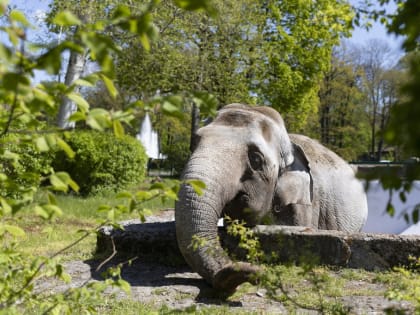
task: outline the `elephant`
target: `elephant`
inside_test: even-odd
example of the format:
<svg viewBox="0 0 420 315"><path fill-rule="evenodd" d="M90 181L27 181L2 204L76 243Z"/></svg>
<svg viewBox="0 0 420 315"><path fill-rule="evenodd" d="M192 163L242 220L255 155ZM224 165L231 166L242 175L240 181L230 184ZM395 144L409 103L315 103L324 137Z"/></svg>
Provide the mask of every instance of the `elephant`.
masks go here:
<svg viewBox="0 0 420 315"><path fill-rule="evenodd" d="M254 226L269 219L273 224L284 225L304 226L320 229L359 232L367 219L367 199L363 184L355 177L355 169L337 155L316 141L303 135L288 134L283 119L277 111L267 106L252 106L234 103L221 108L212 122L197 131L197 144L188 161L181 177L184 183L180 189L175 207L175 221L178 246L187 263L211 285L222 292L234 292L238 285L247 281L252 282L261 268L248 262L239 261L235 262L225 253L218 239L218 220L224 216L245 221L248 226ZM188 180L201 180L206 186L203 194L199 194L188 184Z"/></svg>

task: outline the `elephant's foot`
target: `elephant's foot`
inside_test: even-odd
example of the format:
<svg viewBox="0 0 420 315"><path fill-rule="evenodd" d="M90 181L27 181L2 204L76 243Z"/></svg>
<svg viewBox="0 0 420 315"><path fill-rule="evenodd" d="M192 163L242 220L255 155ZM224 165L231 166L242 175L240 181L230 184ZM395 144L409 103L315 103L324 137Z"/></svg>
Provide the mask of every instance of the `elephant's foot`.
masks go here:
<svg viewBox="0 0 420 315"><path fill-rule="evenodd" d="M233 294L236 288L241 284L245 282L249 282L256 285L257 279L257 274L262 271L262 268L249 263L241 262L237 262L229 265L218 271L213 280L213 286L215 289L220 291L220 293L227 297Z"/></svg>

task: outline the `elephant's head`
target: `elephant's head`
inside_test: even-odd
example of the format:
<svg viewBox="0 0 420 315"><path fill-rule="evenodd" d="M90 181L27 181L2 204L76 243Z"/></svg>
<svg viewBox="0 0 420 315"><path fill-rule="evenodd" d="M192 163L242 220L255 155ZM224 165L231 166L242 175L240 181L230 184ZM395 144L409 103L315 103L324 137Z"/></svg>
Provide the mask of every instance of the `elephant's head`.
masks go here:
<svg viewBox="0 0 420 315"><path fill-rule="evenodd" d="M183 185L179 194L179 200L176 205L176 228L179 247L187 262L214 287L230 292L239 284L249 280L258 270L255 266L242 262L235 263L225 254L218 240L217 229L218 219L225 215L235 218L243 219L250 225L256 225L271 209L274 196L287 195L286 190L279 179L287 174L288 169L295 161L293 145L290 140L281 117L275 110L267 107L250 107L238 104L231 104L220 110L215 120L198 131L199 141L184 171L183 179L199 179L207 185L204 194L199 197L189 185ZM292 200L301 198L291 196ZM286 205L288 200L282 200ZM299 190L295 194L302 194Z"/></svg>

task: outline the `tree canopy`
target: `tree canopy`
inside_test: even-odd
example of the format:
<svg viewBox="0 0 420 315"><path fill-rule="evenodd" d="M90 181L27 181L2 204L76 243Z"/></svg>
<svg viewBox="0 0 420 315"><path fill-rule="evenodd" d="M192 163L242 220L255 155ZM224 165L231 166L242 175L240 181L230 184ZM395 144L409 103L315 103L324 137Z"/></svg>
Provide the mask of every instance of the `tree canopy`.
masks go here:
<svg viewBox="0 0 420 315"><path fill-rule="evenodd" d="M124 53L118 59L117 75L119 87L135 98L146 99L158 93L165 94L180 91L206 91L213 94L221 105L233 102L258 103L270 105L277 109L286 117L291 130L301 129L305 124L310 113L316 113L318 104L317 95L319 84L324 72L328 70L333 46L338 44L341 36L349 35L352 17L351 8L346 1L242 1L213 1L220 14L213 16L205 12L198 14L182 11L170 3L166 3L154 13L158 24L159 40L152 45L150 51L143 50L137 41L122 38Z"/></svg>

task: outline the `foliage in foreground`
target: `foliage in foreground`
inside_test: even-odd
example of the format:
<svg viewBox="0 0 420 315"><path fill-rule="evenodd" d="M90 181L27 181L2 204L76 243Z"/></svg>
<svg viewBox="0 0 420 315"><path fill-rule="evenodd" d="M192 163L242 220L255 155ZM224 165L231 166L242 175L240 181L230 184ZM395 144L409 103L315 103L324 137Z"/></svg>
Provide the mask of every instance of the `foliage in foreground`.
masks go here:
<svg viewBox="0 0 420 315"><path fill-rule="evenodd" d="M103 109L91 109L79 91L80 86L91 87L102 80L112 98L118 94L113 82L114 71L112 58L121 50L105 32L106 28L122 31L135 37L147 48L154 35L154 26L149 13L160 1L153 1L138 14L132 14L127 6L110 7L110 17L93 23L83 23L79 17L68 11L57 12L51 22L59 28L75 30L72 37L41 50L26 42L27 32L32 26L21 12L7 9L6 1L0 0L0 14L4 22L0 31L7 39L0 44L0 159L0 190L4 192L0 196L0 314L18 314L27 312L61 314L96 312L91 301L96 301L107 286L114 286L129 293L129 283L121 279L119 268L110 268L106 281L98 283L88 283L79 288L70 288L62 292L39 291L36 285L37 281L50 277L66 282L71 281L59 258L67 251L96 233L101 226L111 224L117 227L117 221L121 214L135 214L144 220L145 202L156 198L175 199L179 183L169 185L158 183L137 192L121 192L115 197L121 201L116 204L100 205L97 210L107 214L92 227L82 230L76 240L57 251L43 255L33 255L22 251L19 245L27 233L14 219L28 210L48 223L61 215L63 211L58 204L56 193L79 192L81 187L67 172L57 171L43 163L37 164L39 156L61 150L65 159L74 159L79 153L67 142L66 133L61 134L49 123L56 114L63 99L71 99L76 105L76 111L68 118L72 122L83 122L91 128L102 131L112 128L117 138L124 139L124 124L129 124L133 117L133 112L139 108L135 106L126 112L110 112ZM89 50L89 59L97 64L97 71L75 81L68 85L54 81L38 83L33 82L35 70L57 76L62 67L62 52L82 53ZM176 1L180 7L196 9L209 7L207 2ZM40 201L36 200L38 187L41 181L47 190L46 197ZM178 106L165 101L164 112L174 114L178 112ZM117 172L121 171L116 164L107 166ZM134 150L131 154L139 154L139 150Z"/></svg>

